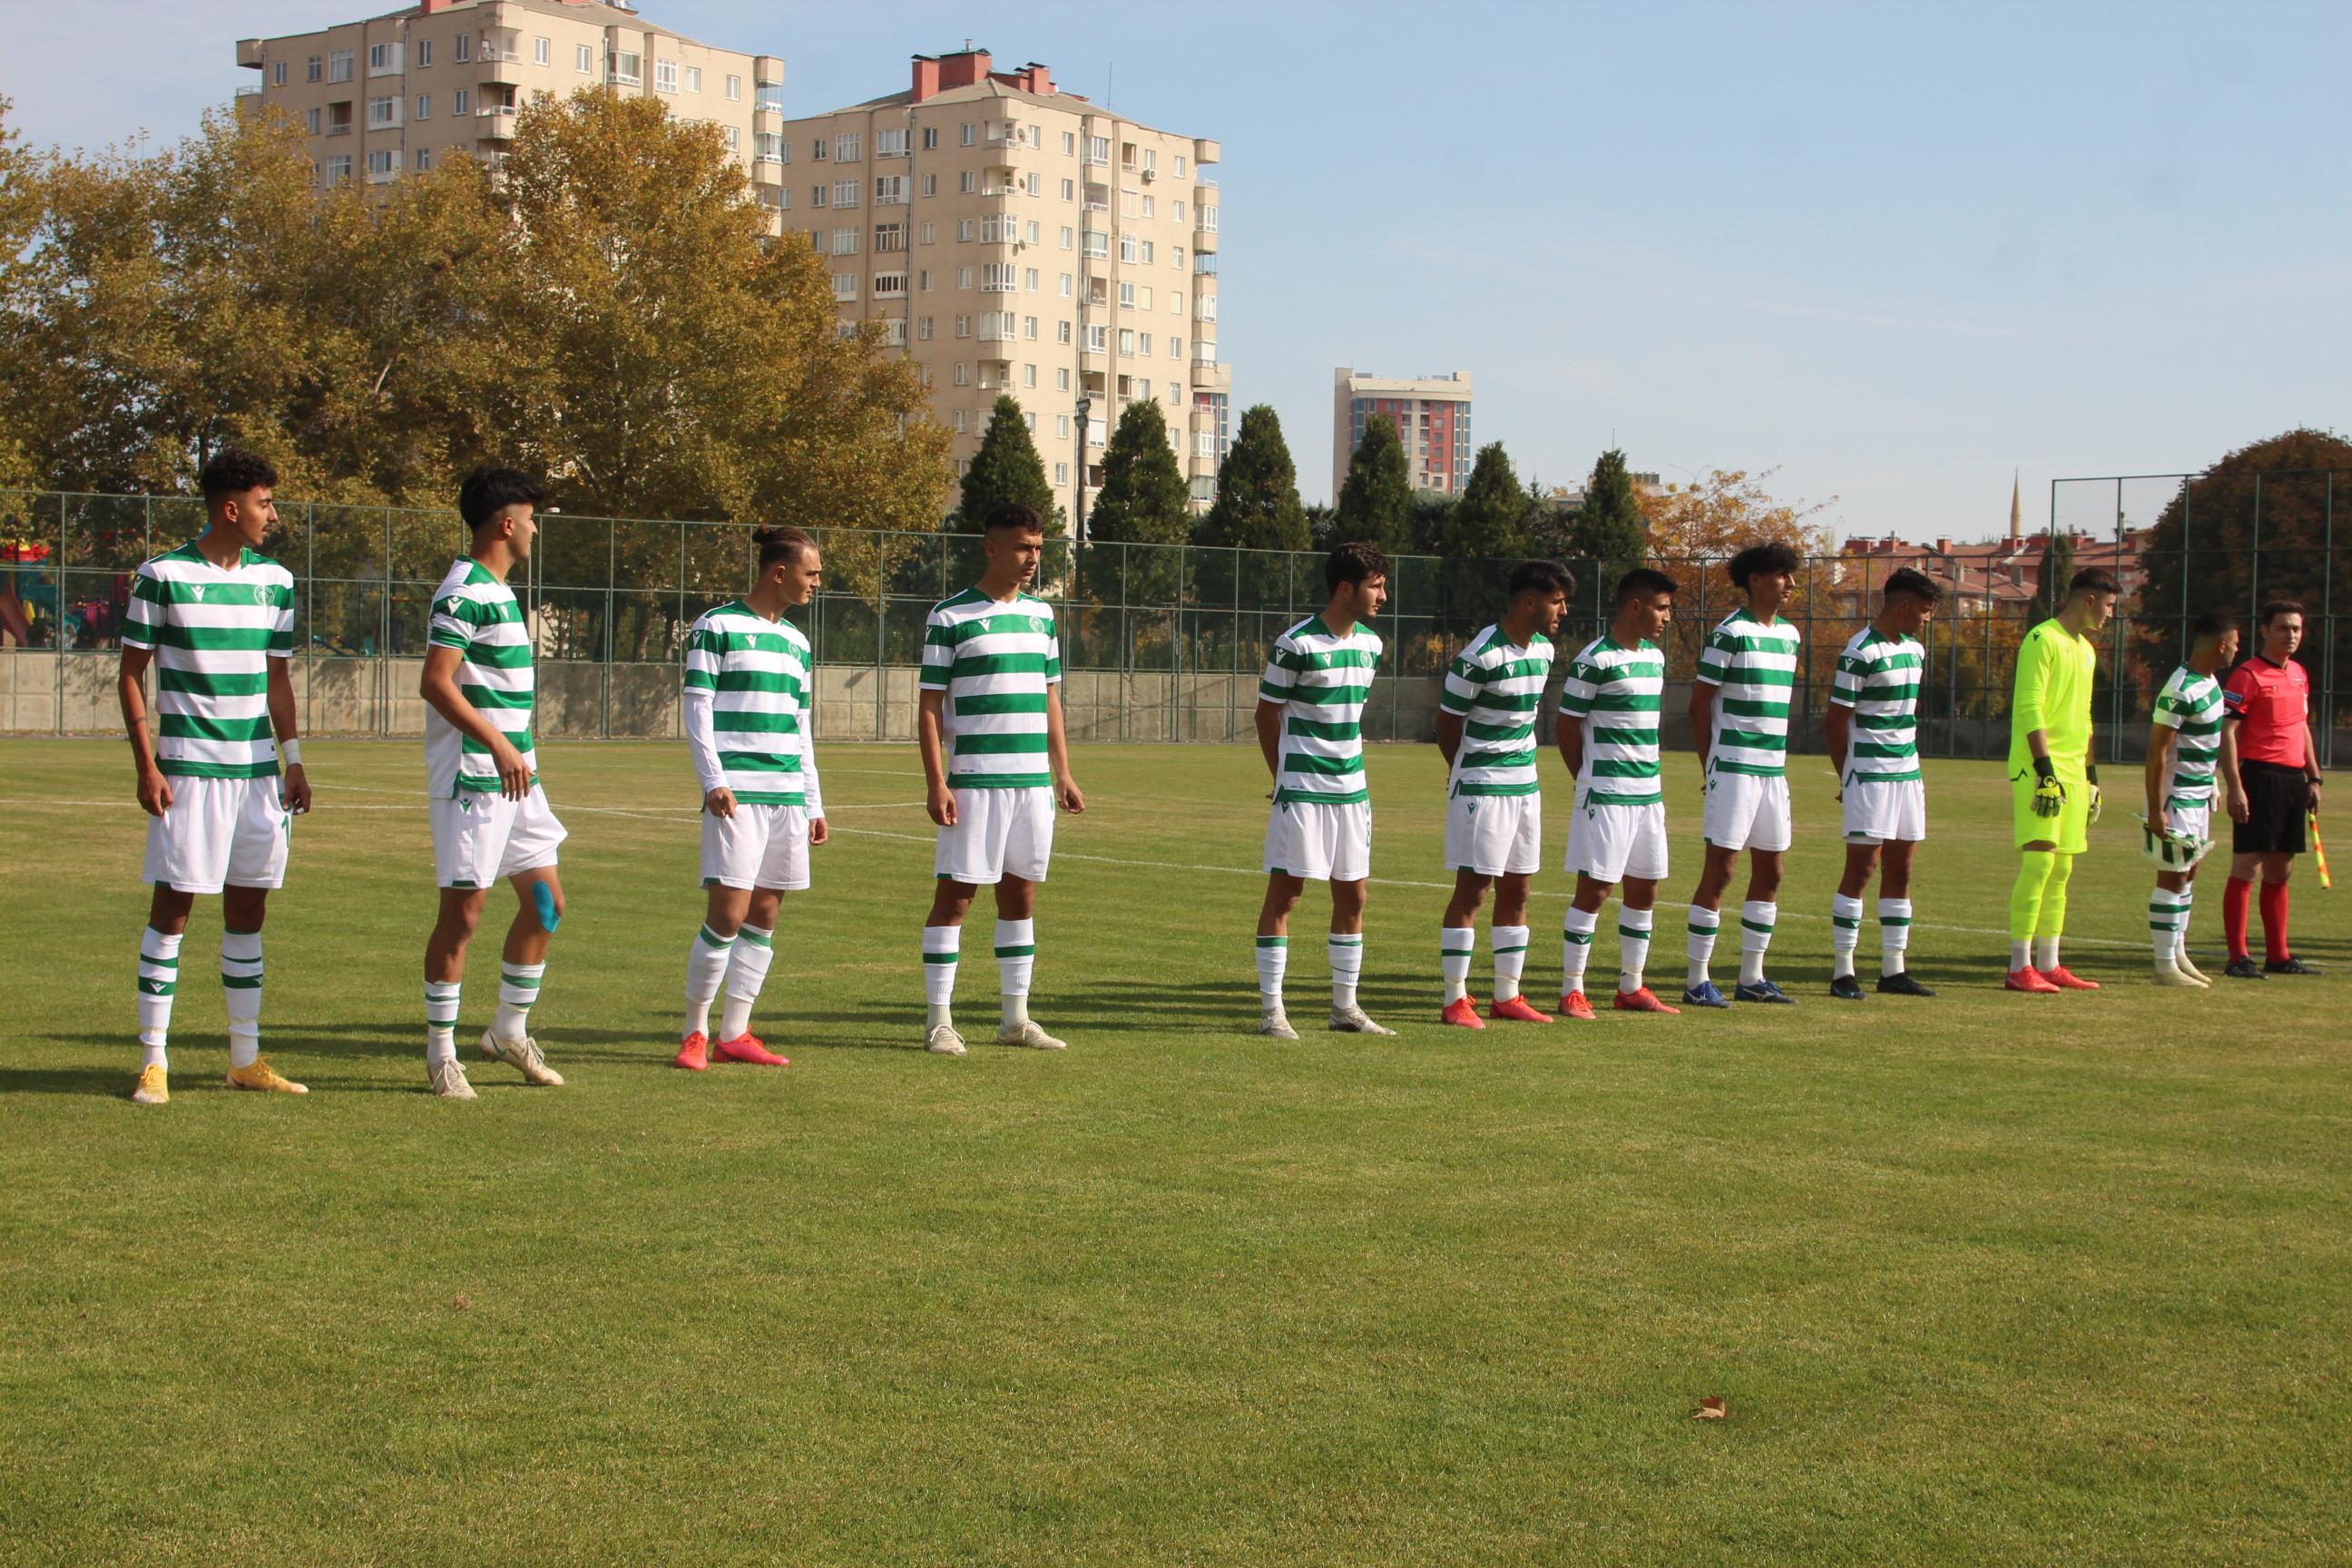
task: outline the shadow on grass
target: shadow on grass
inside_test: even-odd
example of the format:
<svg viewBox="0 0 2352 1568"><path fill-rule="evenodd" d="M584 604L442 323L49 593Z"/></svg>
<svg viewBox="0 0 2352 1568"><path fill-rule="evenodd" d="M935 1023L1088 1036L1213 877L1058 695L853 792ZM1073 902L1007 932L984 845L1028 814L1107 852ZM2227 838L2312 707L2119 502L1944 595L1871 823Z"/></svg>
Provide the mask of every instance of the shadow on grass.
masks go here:
<svg viewBox="0 0 2352 1568"><path fill-rule="evenodd" d="M0 1096L31 1094L96 1096L127 1100L138 1079L136 1054L121 1069L15 1068L0 1068Z"/></svg>

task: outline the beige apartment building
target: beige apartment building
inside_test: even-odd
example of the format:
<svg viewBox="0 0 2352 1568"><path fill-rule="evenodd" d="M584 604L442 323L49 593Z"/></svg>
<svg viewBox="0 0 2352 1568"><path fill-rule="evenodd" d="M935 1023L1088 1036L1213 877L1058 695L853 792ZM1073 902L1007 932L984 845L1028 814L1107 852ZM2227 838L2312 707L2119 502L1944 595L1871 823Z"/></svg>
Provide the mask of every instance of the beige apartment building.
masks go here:
<svg viewBox="0 0 2352 1568"><path fill-rule="evenodd" d="M1396 422L1411 469L1413 489L1445 495L1458 495L1472 468L1475 450L1471 437L1472 376L1464 371L1426 378L1380 378L1340 366L1335 373L1334 440L1331 495L1336 501L1370 415L1387 414Z"/></svg>
<svg viewBox="0 0 2352 1568"><path fill-rule="evenodd" d="M1160 402L1197 507L1213 499L1218 465L1230 441L1230 372L1217 350L1218 189L1205 170L1221 160L1218 142L1148 128L1057 88L1041 63L997 72L986 49L914 58L909 89L828 113L787 120L782 128L782 228L803 230L828 264L842 321L877 321L931 384L933 415L952 429L959 474L968 467L1000 393L1019 400L1060 501L1074 520L1092 499L1108 432L1129 400Z"/></svg>
<svg viewBox="0 0 2352 1568"><path fill-rule="evenodd" d="M781 146L782 60L711 47L646 21L628 6L593 0L424 0L421 5L306 34L236 42L237 64L261 72L261 86L238 89L239 106L259 103L282 108L307 128L315 175L321 186L355 182L387 184L454 152L495 163L503 155L521 104L540 96L567 96L583 84L660 99L677 118L717 124L772 207L781 205L780 163L761 153Z"/></svg>

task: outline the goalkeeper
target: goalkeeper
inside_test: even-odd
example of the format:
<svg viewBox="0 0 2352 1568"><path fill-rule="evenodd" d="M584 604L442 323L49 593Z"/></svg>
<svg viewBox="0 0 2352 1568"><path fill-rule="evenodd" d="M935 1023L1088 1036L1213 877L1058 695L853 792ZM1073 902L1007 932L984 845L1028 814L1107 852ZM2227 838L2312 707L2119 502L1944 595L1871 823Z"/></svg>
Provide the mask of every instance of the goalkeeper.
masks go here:
<svg viewBox="0 0 2352 1568"><path fill-rule="evenodd" d="M2073 574L2063 610L2026 634L2017 656L2009 766L2014 803L2015 838L2022 861L2011 900L2011 952L2005 989L2035 994L2097 987L2096 983L2079 979L2063 967L2059 952L2073 858L2087 847L2087 829L2100 813L2095 764L2091 762L2093 686L2097 664L2093 638L2111 616L2120 594L2119 583L2106 571L2088 566Z"/></svg>

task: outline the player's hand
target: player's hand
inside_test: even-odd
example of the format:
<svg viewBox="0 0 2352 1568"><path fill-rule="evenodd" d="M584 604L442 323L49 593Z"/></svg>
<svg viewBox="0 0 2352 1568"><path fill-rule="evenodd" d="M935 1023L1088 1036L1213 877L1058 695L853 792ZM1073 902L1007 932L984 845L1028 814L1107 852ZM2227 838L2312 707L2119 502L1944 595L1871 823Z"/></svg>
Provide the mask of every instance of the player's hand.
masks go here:
<svg viewBox="0 0 2352 1568"><path fill-rule="evenodd" d="M2061 814L2067 798L2063 785L2056 777L2053 766L2048 757L2036 757L2033 762L2037 781L2031 803L2031 809L2035 816L2045 818L2054 818Z"/></svg>
<svg viewBox="0 0 2352 1568"><path fill-rule="evenodd" d="M530 771L519 750L501 732L493 740L489 751L499 778L501 796L512 800L520 800L527 796L530 786Z"/></svg>
<svg viewBox="0 0 2352 1568"><path fill-rule="evenodd" d="M2315 815L2319 812L2322 797L2322 780L2314 779L2307 781L2306 812Z"/></svg>
<svg viewBox="0 0 2352 1568"><path fill-rule="evenodd" d="M2103 797L2101 788L2095 784L2089 785L2088 822L2095 826L2100 819L2103 807Z"/></svg>
<svg viewBox="0 0 2352 1568"><path fill-rule="evenodd" d="M736 801L730 788L722 786L707 793L704 803L704 808L709 814L723 820L731 818L735 810Z"/></svg>
<svg viewBox="0 0 2352 1568"><path fill-rule="evenodd" d="M2234 822L2244 823L2250 820L2251 812L2249 799L2241 788L2231 788L2226 793L2226 806L2228 814Z"/></svg>
<svg viewBox="0 0 2352 1568"><path fill-rule="evenodd" d="M158 816L164 815L173 804L174 796L167 778L157 769L147 769L141 772L137 784L137 801L149 815Z"/></svg>
<svg viewBox="0 0 2352 1568"><path fill-rule="evenodd" d="M2168 815L2161 805L2151 807L2147 816L2147 823L2150 831L2160 838L2169 835Z"/></svg>
<svg viewBox="0 0 2352 1568"><path fill-rule="evenodd" d="M957 825L958 814L952 790L944 782L929 785L927 794L927 811L931 820L939 826L949 828Z"/></svg>
<svg viewBox="0 0 2352 1568"><path fill-rule="evenodd" d="M1057 782L1056 794L1063 809L1069 814L1082 814L1086 809L1086 803L1082 793L1073 779L1066 777Z"/></svg>
<svg viewBox="0 0 2352 1568"><path fill-rule="evenodd" d="M825 819L822 816L809 820L809 842L813 846L824 844L829 838L829 828Z"/></svg>
<svg viewBox="0 0 2352 1568"><path fill-rule="evenodd" d="M293 815L306 815L311 808L312 795L303 766L298 763L288 766L283 773L281 803L284 808Z"/></svg>

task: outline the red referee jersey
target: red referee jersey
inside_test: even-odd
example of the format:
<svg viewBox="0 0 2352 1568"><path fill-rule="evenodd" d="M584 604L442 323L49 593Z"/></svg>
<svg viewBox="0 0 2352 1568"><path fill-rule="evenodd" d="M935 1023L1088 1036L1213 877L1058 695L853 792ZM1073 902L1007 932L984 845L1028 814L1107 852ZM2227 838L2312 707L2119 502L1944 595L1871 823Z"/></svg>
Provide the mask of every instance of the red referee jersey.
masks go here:
<svg viewBox="0 0 2352 1568"><path fill-rule="evenodd" d="M2305 767L2309 709L2309 678L2303 665L2293 659L2275 665L2259 654L2243 661L2231 672L2222 689L2228 716L2239 721L2235 742L2239 758L2299 769Z"/></svg>

